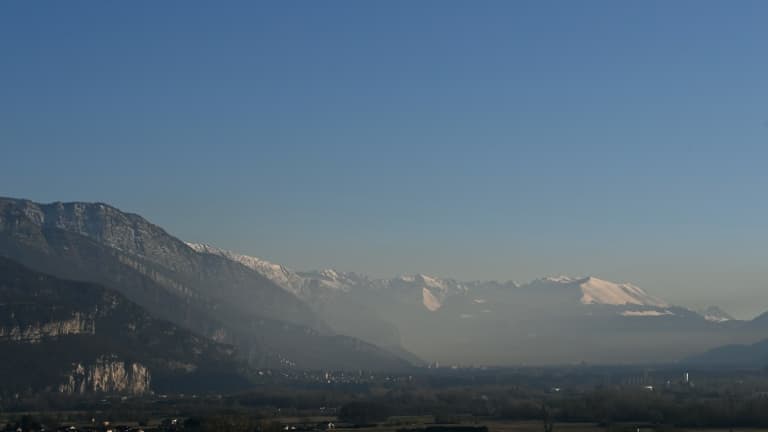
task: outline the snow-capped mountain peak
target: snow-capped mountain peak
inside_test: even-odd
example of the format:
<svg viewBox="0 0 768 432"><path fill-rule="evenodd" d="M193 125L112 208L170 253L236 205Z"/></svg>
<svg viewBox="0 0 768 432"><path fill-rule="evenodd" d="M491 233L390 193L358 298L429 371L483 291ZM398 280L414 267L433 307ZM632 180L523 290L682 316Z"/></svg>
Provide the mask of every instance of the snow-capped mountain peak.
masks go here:
<svg viewBox="0 0 768 432"><path fill-rule="evenodd" d="M647 293L639 287L630 283L617 283L608 281L592 276L578 278L560 275L545 277L537 282L552 286L577 289L581 292L580 303L586 305L613 305L617 306L630 305L664 308L669 306L666 302Z"/></svg>
<svg viewBox="0 0 768 432"><path fill-rule="evenodd" d="M417 274L415 275L403 275L393 279L385 280L383 285L401 292L421 292L422 302L423 306L429 311L434 312L442 308L443 304L448 297L455 295L467 293L468 289L463 283L450 279L443 279L423 274Z"/></svg>
<svg viewBox="0 0 768 432"><path fill-rule="evenodd" d="M667 303L660 299L650 295L640 288L630 283L616 283L603 280L595 277L590 276L577 281L582 292L582 296L580 300L582 304L624 305L632 305L647 306L663 308L669 306Z"/></svg>

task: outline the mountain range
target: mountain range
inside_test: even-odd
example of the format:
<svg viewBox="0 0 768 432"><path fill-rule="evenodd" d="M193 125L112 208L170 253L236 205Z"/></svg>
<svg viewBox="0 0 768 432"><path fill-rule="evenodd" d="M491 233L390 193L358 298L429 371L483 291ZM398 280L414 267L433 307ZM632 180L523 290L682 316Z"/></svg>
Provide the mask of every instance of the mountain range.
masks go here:
<svg viewBox="0 0 768 432"><path fill-rule="evenodd" d="M714 305L701 311L674 305L630 283L615 283L591 276L583 277L556 276L543 278L526 283L489 281L464 282L421 274L384 279L378 279L357 273L328 269L316 271L295 271L270 261L199 243L187 243L190 247L201 253L221 256L252 268L307 303L335 330L391 349L397 345L427 361L454 364L546 364L584 362L625 363L678 361L692 354L735 341L747 343L759 340L766 335L768 320L739 321Z"/></svg>
<svg viewBox="0 0 768 432"><path fill-rule="evenodd" d="M217 346L231 347L231 361L253 368L270 368L400 370L427 363L474 365L522 365L529 364L674 362L725 344L751 344L766 338L768 319L736 320L717 307L696 311L670 303L630 283L615 283L596 277L546 277L525 283L489 281L460 281L419 274L384 279L330 269L315 271L296 271L262 259L203 244L183 241L138 215L122 211L107 204L81 202L41 204L22 199L0 198L0 254L28 269L59 280L75 280L97 285L117 294L149 316ZM101 358L118 355L107 350Z"/></svg>

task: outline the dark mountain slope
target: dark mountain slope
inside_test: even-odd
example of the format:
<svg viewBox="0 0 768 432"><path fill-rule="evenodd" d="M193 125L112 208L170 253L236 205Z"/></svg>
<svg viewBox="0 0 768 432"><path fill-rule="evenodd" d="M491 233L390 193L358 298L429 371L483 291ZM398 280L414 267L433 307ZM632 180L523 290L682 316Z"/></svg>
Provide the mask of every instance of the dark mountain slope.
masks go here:
<svg viewBox="0 0 768 432"><path fill-rule="evenodd" d="M726 367L761 368L768 367L768 339L749 345L741 345L737 344L724 346L707 351L699 355L688 358L685 363L701 366Z"/></svg>
<svg viewBox="0 0 768 432"><path fill-rule="evenodd" d="M8 259L0 258L0 353L0 392L16 392L49 390L72 393L99 391L133 393L144 393L152 389L171 390L164 384L170 382L185 382L201 390L221 390L215 381L205 380L205 376L226 376L225 382L246 386L248 382L239 375L233 347L216 343L165 321L154 319L141 308L118 293L94 284L63 280L30 270Z"/></svg>

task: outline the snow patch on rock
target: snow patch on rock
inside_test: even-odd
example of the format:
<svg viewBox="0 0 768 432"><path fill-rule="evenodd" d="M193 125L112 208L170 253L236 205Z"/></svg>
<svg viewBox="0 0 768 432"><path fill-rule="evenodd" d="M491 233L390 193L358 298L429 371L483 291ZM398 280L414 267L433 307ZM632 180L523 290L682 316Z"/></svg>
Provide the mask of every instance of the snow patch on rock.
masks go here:
<svg viewBox="0 0 768 432"><path fill-rule="evenodd" d="M422 290L423 305L429 310L433 312L438 310L442 307L442 303L426 286Z"/></svg>
<svg viewBox="0 0 768 432"><path fill-rule="evenodd" d="M658 311L660 310L645 310L641 311L629 310L621 313L622 316L631 317L650 317L667 316L671 316L675 314L668 310Z"/></svg>

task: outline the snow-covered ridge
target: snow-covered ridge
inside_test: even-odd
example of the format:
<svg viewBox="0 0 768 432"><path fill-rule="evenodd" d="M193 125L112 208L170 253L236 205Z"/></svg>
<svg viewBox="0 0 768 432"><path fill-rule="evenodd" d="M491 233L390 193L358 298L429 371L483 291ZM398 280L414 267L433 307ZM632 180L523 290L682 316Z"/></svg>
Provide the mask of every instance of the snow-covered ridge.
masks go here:
<svg viewBox="0 0 768 432"><path fill-rule="evenodd" d="M307 301L327 301L338 295L358 290L384 292L392 295L408 297L420 303L427 311L436 312L442 308L449 297L471 295L468 300L475 304L486 304L489 308L494 306L482 297L488 289L504 292L508 289L512 292L517 290L544 289L551 287L578 295L578 304L589 305L633 306L659 311L671 307L667 302L648 293L639 287L630 283L617 283L590 276L586 277L555 276L544 278L522 285L511 282L463 282L422 274L400 276L389 279L374 279L360 274L329 269L304 272L297 272L280 265L255 257L237 253L201 243L187 243L195 252L219 255L253 269L288 291ZM715 322L723 322L733 318L717 308L712 308L697 313L705 319ZM653 316L668 315L663 312L635 312L630 309L625 316Z"/></svg>
<svg viewBox="0 0 768 432"><path fill-rule="evenodd" d="M239 263L259 273L287 291L305 300L311 300L328 296L337 291L343 292L348 290L357 283L353 278L356 276L352 273L342 273L331 269L302 273L296 272L284 266L256 257L242 254L201 243L185 242L188 246L196 252L217 255Z"/></svg>
<svg viewBox="0 0 768 432"><path fill-rule="evenodd" d="M576 280L576 279L568 276L562 275L558 275L556 276L551 276L545 277L541 280L548 282L561 283L570 283Z"/></svg>
<svg viewBox="0 0 768 432"><path fill-rule="evenodd" d="M230 251L218 248L207 244L186 242L190 248L199 253L204 253L218 255L233 261L237 262L258 272L289 292L296 294L303 282L302 278L295 273L281 265L270 262L256 257L240 254Z"/></svg>
<svg viewBox="0 0 768 432"><path fill-rule="evenodd" d="M201 243L186 242L188 246L196 252L221 256L246 266L258 272L286 290L306 300L327 299L335 295L356 289L371 290L390 290L394 292L420 292L422 305L429 311L438 311L442 306L444 301L450 296L468 292L468 287L460 282L438 278L423 274L401 276L390 279L372 279L362 275L327 269L317 271L295 272L283 266L259 258L238 253Z"/></svg>

